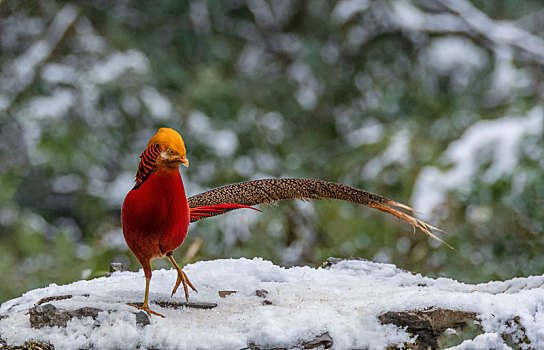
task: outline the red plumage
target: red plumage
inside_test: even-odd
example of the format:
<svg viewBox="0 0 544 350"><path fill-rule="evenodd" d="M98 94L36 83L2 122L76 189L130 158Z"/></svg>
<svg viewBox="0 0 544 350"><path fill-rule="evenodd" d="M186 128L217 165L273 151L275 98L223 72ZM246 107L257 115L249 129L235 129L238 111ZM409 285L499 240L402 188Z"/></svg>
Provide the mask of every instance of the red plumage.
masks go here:
<svg viewBox="0 0 544 350"><path fill-rule="evenodd" d="M213 205L208 205L192 207L189 208L190 214L190 222L194 222L204 218L219 215L225 213L229 211L243 208L255 210L261 212L259 209L251 207L251 206L234 203L220 203Z"/></svg>
<svg viewBox="0 0 544 350"><path fill-rule="evenodd" d="M123 204L121 217L124 236L128 246L140 262L144 270L146 281L146 285L144 301L141 306L136 304L128 304L151 314L162 315L149 309L149 286L152 274L150 260L157 258L168 257L179 274L171 295L173 295L182 282L187 302L188 300L188 287L196 291L186 275L178 265L173 257L173 251L182 244L187 235L190 222L209 216L210 211L216 215L220 212L224 212L248 206L236 204L217 204L210 206L203 205L190 211L181 176L179 172L179 164L189 165L183 140L175 130L167 128L161 128L150 140L146 149L142 154L137 174L134 188L127 194Z"/></svg>
<svg viewBox="0 0 544 350"><path fill-rule="evenodd" d="M133 303L128 304L151 314L162 315L150 310L148 301L150 280L152 274L150 261L155 258L168 257L177 271L178 277L172 292L173 296L182 281L187 302L188 300L188 286L196 291L186 275L178 265L173 257L173 250L180 246L186 238L190 221L188 203L179 169L179 164L189 165L183 140L177 131L167 128L161 128L149 141L146 150L142 153L134 187L127 195L123 204L121 216L124 237L129 247L141 263L146 277L146 284L144 301L141 306Z"/></svg>
<svg viewBox="0 0 544 350"><path fill-rule="evenodd" d="M126 197L122 209L122 217L123 233L127 244L143 266L146 277L151 277L150 259L164 257L182 244L187 235L189 223L189 208L181 176L177 168L173 169L161 169L150 174L140 187L129 192Z"/></svg>

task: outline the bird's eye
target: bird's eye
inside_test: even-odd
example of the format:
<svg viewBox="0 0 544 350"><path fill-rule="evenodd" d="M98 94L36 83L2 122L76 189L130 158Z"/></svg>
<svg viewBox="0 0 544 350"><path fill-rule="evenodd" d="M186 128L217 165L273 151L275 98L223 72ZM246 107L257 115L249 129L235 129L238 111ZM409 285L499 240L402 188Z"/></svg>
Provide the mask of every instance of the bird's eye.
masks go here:
<svg viewBox="0 0 544 350"><path fill-rule="evenodd" d="M171 154L175 153L173 151L173 150L170 149L169 152Z"/></svg>

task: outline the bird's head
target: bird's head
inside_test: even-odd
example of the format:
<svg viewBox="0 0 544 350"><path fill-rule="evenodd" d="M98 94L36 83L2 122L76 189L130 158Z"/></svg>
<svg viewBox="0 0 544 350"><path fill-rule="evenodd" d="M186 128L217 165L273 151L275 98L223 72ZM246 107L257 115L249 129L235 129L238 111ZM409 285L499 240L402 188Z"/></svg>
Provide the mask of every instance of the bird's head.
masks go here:
<svg viewBox="0 0 544 350"><path fill-rule="evenodd" d="M157 144L165 148L158 157L158 161L171 168L177 168L181 162L183 164L187 167L189 166L189 162L186 156L186 151L183 139L179 133L170 128L160 128L156 134L151 138L147 146L148 147L153 144Z"/></svg>

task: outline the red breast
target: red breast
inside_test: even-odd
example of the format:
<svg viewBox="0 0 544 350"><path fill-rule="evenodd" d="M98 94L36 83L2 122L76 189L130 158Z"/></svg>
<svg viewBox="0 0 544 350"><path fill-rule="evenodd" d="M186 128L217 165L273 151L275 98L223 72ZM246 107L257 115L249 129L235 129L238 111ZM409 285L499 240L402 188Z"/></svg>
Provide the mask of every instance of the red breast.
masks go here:
<svg viewBox="0 0 544 350"><path fill-rule="evenodd" d="M189 223L189 209L183 183L179 171L176 169L172 170L159 171L152 173L140 187L128 193L123 204L122 211L123 234L128 245L139 260L161 257L180 246L187 235Z"/></svg>

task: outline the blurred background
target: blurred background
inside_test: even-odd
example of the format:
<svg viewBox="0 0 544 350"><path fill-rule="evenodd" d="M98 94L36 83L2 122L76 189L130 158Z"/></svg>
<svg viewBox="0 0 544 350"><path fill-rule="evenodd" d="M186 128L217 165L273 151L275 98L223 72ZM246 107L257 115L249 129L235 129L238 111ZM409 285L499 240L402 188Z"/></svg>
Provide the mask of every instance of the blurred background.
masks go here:
<svg viewBox="0 0 544 350"><path fill-rule="evenodd" d="M158 127L167 126L182 132L191 166L180 169L189 195L217 186L256 178L289 176L324 179L362 188L416 207L423 218L447 231L442 237L456 249L451 250L391 216L371 209L334 201L286 202L263 208L265 212L241 211L192 224L185 244L175 253L185 263L209 259L259 256L284 266L301 265L319 266L327 257L362 257L432 276L444 276L471 283L544 273L544 104L544 5L541 0L305 1L301 0L151 1L115 1L5 0L0 3L0 303L33 288L101 276L115 260L135 271L141 267L125 245L120 226L120 205L133 184L141 152ZM171 268L166 261L155 261L154 268Z"/></svg>

